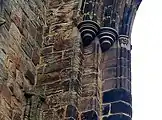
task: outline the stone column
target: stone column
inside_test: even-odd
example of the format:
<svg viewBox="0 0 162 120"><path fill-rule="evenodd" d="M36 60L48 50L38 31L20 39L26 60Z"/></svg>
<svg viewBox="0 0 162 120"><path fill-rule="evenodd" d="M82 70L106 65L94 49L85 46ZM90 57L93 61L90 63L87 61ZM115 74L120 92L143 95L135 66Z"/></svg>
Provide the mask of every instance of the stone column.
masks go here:
<svg viewBox="0 0 162 120"><path fill-rule="evenodd" d="M82 61L83 66L82 81L81 79L82 89L82 93L81 95L79 109L81 113L81 120L98 120L100 116L101 106L101 85L101 77L100 66L101 54L101 50L97 41L93 41L90 45L84 48L83 53L83 63Z"/></svg>
<svg viewBox="0 0 162 120"><path fill-rule="evenodd" d="M132 103L131 88L131 83L130 58L130 43L128 44L126 44L122 41L129 41L128 37L124 36L120 36L119 38L119 42L116 43L110 50L105 53L104 52L103 61L104 61L103 68L103 106L102 104L103 109L102 113L103 117L103 120L111 119L130 120L131 120L132 114L132 106L131 108Z"/></svg>
<svg viewBox="0 0 162 120"><path fill-rule="evenodd" d="M102 56L102 78L103 82L102 89L103 90L102 95L102 119L105 120L131 120L132 116L132 105L131 84L131 50L132 48L130 40L131 31L135 15L139 5L136 1L130 2L132 1L126 1L122 3L116 3L114 9L110 4L109 6L105 8L111 8L107 14L110 16L105 18L107 18L109 22L106 22L109 28L113 28L113 32L115 29L118 36L114 39L115 34L109 30L105 31L101 31L99 35L100 41L107 41L112 44L110 44L106 46L105 44ZM116 27L112 26L113 20L113 15L112 15L114 11L121 11L116 14L120 17L119 18L115 23L117 24ZM100 42L101 44L101 48L103 48L102 42ZM112 0L112 5L114 5L113 1Z"/></svg>
<svg viewBox="0 0 162 120"><path fill-rule="evenodd" d="M100 116L101 112L101 76L100 67L101 51L98 40L97 36L99 32L100 27L99 26L101 13L100 8L101 10L101 0L82 0L81 3L80 11L81 17L81 21L77 26L79 30L82 41L82 50L83 54L82 67L83 71L82 69L81 83L82 89L81 96L79 104L80 118L82 120L98 120Z"/></svg>

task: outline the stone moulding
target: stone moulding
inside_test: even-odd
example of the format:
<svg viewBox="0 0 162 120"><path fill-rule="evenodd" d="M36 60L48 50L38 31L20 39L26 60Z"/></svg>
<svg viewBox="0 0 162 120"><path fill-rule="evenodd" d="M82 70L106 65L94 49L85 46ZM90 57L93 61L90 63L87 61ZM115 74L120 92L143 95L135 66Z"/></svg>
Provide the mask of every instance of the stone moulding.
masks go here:
<svg viewBox="0 0 162 120"><path fill-rule="evenodd" d="M86 20L81 22L80 22L77 27L79 28L77 29L79 29L83 44L83 46L87 46L91 44L90 43L94 40L97 35L99 31L99 27L100 28L98 24L94 21L90 20Z"/></svg>
<svg viewBox="0 0 162 120"><path fill-rule="evenodd" d="M110 27L102 27L100 30L99 35L98 35L101 48L102 52L104 52L108 50L114 43L117 39L118 37L118 32L114 29Z"/></svg>
<svg viewBox="0 0 162 120"><path fill-rule="evenodd" d="M83 22L81 22L78 26L79 32L80 30L82 40L83 42L83 46L87 46L93 41L96 36L96 30L95 30L93 25L85 23L87 22L87 20L97 24L97 29L100 25L101 26L98 37L99 38L100 46L102 50L102 52L104 52L110 49L110 48L118 39L122 39L123 41L123 36L125 37L124 39L128 37L128 39L129 39L131 32L132 27L136 12L137 11L139 6L142 1L143 0L129 0L121 2L122 1L112 0L103 0L99 1L103 4L99 4L95 1L91 0L83 0L81 10L80 10L84 17L83 18ZM97 12L95 6L99 5L101 6L97 8L101 8ZM131 45L127 45L127 49L131 49ZM96 20L92 20L95 16L96 14ZM99 22L99 26L96 22L95 21ZM97 14L100 13L100 15ZM126 44L124 44L125 47ZM81 26L83 25L84 27ZM83 24L84 22L84 26Z"/></svg>

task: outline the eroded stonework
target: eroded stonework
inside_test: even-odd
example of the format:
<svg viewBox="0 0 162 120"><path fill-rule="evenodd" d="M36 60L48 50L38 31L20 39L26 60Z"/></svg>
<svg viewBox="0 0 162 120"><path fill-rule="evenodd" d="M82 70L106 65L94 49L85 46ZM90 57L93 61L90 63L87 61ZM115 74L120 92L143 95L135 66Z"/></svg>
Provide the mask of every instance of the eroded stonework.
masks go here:
<svg viewBox="0 0 162 120"><path fill-rule="evenodd" d="M38 1L34 0L30 1L20 0L9 1L11 0L1 1L1 17L5 20L4 24L0 26L0 120L18 120L25 119L24 113L27 106L28 106L26 102L25 93L33 89L36 84L36 78L37 80L36 74L37 74L36 70L39 63L40 55L39 57L40 49L40 44L43 39L41 37L43 32L42 28L44 23L44 5L43 1Z"/></svg>
<svg viewBox="0 0 162 120"><path fill-rule="evenodd" d="M73 0L5 0L5 1L1 0L0 10L0 120L131 120L132 114L131 79L131 49L132 47L130 38L133 21L137 10L140 4L141 0L126 0L122 1L110 0L81 0L79 1Z"/></svg>

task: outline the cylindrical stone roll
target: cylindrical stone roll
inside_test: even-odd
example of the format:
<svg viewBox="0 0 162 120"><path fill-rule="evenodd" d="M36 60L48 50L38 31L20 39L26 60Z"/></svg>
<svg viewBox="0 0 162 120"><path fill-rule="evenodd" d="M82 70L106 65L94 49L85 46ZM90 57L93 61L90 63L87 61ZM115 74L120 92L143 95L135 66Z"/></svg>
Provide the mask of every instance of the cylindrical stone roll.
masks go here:
<svg viewBox="0 0 162 120"><path fill-rule="evenodd" d="M96 15L98 15L99 1L95 0L83 0L82 2L81 9L82 10L80 10L83 15L83 21L80 22L77 27L78 27L79 31L81 35L83 46L85 47L91 44L91 43L95 38L98 34L99 28L100 28L98 24L99 20L97 19L101 19Z"/></svg>
<svg viewBox="0 0 162 120"><path fill-rule="evenodd" d="M95 21L90 20L86 20L84 21L83 21L77 26L80 32L83 44L83 46L87 46L91 44L90 43L94 40L98 33L100 27L99 26Z"/></svg>
<svg viewBox="0 0 162 120"><path fill-rule="evenodd" d="M109 49L114 43L117 39L118 38L118 34L116 30L110 27L102 27L101 29L100 27L99 35L98 36L101 48L102 52L104 52L108 50L109 50Z"/></svg>

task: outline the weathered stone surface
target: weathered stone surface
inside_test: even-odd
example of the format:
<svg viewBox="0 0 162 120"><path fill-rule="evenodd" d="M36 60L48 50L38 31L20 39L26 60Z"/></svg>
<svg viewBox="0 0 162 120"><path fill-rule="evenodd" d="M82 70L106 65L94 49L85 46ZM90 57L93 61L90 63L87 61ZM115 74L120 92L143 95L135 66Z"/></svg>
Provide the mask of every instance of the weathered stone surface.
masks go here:
<svg viewBox="0 0 162 120"><path fill-rule="evenodd" d="M53 52L53 46L48 46L50 47L44 47L41 53L42 56L45 56Z"/></svg>
<svg viewBox="0 0 162 120"><path fill-rule="evenodd" d="M78 119L78 112L75 106L71 105L68 105L66 111L66 117L70 118L71 117L75 119Z"/></svg>
<svg viewBox="0 0 162 120"><path fill-rule="evenodd" d="M101 53L101 45L97 36L89 46L84 47L81 41L81 35L78 31L77 26L84 15L84 19L92 15L89 19L93 19L100 25L106 21L105 18L110 18L110 27L114 26L113 30L119 28L119 32L124 33L125 28L123 25L129 26L128 22L118 26L122 22L126 22L127 17L131 16L123 9L131 8L129 0L128 1L120 2L116 8L118 13L103 17L103 12L102 8L109 3L100 0L96 3L90 3L85 5L85 1L79 2L75 0L2 0L0 8L1 9L0 24L0 120L65 120L97 120L100 118L104 120L131 120L131 55L130 50L125 49L117 40L109 50L104 53ZM83 8L88 9L94 8L92 11L85 14ZM119 12L120 17L116 18L116 16ZM111 17L114 17L112 21Z"/></svg>
<svg viewBox="0 0 162 120"><path fill-rule="evenodd" d="M111 112L112 114L117 113L124 113L128 115L128 116L132 116L132 109L130 105L123 102L114 102L116 103L112 103L111 106Z"/></svg>
<svg viewBox="0 0 162 120"><path fill-rule="evenodd" d="M52 120L53 120L54 116L54 110L52 108L51 110L47 110L47 111L43 113L43 119Z"/></svg>
<svg viewBox="0 0 162 120"><path fill-rule="evenodd" d="M25 74L25 78L29 80L30 84L33 85L35 84L35 77L33 73L29 70L27 70Z"/></svg>
<svg viewBox="0 0 162 120"><path fill-rule="evenodd" d="M13 113L13 120L21 120L21 114L23 113Z"/></svg>
<svg viewBox="0 0 162 120"><path fill-rule="evenodd" d="M114 88L118 88L119 85L120 87L120 81L118 79L114 78L113 79L105 80L103 82L102 86L102 90L105 91L110 90Z"/></svg>
<svg viewBox="0 0 162 120"><path fill-rule="evenodd" d="M105 104L107 105L102 105L102 115L109 115L110 113L111 107L110 109L110 104Z"/></svg>
<svg viewBox="0 0 162 120"><path fill-rule="evenodd" d="M50 50L50 52L48 52L44 55L42 57L42 61L40 62L45 63L50 63L56 61L56 62L61 60L64 59L72 58L74 54L73 50L74 52L74 49L68 49L66 50L51 52L55 50ZM48 49L53 47L45 47L45 49Z"/></svg>
<svg viewBox="0 0 162 120"><path fill-rule="evenodd" d="M32 46L23 39L21 45L21 46L23 50L30 59L32 56Z"/></svg>
<svg viewBox="0 0 162 120"><path fill-rule="evenodd" d="M64 119L65 117L65 107L62 107L60 108L55 111L55 117L57 114L58 119Z"/></svg>
<svg viewBox="0 0 162 120"><path fill-rule="evenodd" d="M4 85L1 87L1 94L4 99L4 101L5 99L7 103L8 101L8 104L11 104L11 98L12 94L8 87Z"/></svg>
<svg viewBox="0 0 162 120"><path fill-rule="evenodd" d="M111 89L113 90L105 91L104 91L102 95L103 95L103 99L102 97L103 101L103 103L110 103L116 101L120 101L118 100L124 101L130 104L132 104L132 100L131 93L123 89Z"/></svg>
<svg viewBox="0 0 162 120"><path fill-rule="evenodd" d="M88 111L81 114L81 120L98 120L99 119L97 114L96 111L92 110L90 111Z"/></svg>
<svg viewBox="0 0 162 120"><path fill-rule="evenodd" d="M96 73L92 73L90 74L86 74L82 76L82 82L81 80L82 84L82 85L91 84L92 83L96 83L96 78L97 74Z"/></svg>
<svg viewBox="0 0 162 120"><path fill-rule="evenodd" d="M111 60L105 61L101 64L101 68L104 69L111 67L117 67L117 60L115 59Z"/></svg>
<svg viewBox="0 0 162 120"><path fill-rule="evenodd" d="M38 78L37 85L42 85L43 84L55 82L59 80L60 80L60 73L58 72L51 72L53 73L42 74L38 74L37 77Z"/></svg>
<svg viewBox="0 0 162 120"><path fill-rule="evenodd" d="M0 65L0 83L2 83L8 79L8 73L6 68L1 64Z"/></svg>
<svg viewBox="0 0 162 120"><path fill-rule="evenodd" d="M57 109L59 106L65 106L70 103L71 97L70 98L71 94L75 94L77 93L65 92L61 91L57 91L57 94L56 92L54 93L48 93L47 91L46 95L47 95L46 102L43 106L43 109L46 110L53 108ZM77 103L77 99L79 98L72 98L76 101L74 101L75 105Z"/></svg>
<svg viewBox="0 0 162 120"><path fill-rule="evenodd" d="M51 91L56 92L61 90L65 92L69 90L69 80L65 81L59 81L49 84L46 85L46 87L47 91Z"/></svg>
<svg viewBox="0 0 162 120"><path fill-rule="evenodd" d="M95 47L95 43L93 41L89 46L85 47L83 53L85 54L83 55L88 55L93 53L95 50L94 45Z"/></svg>
<svg viewBox="0 0 162 120"><path fill-rule="evenodd" d="M32 88L35 83L36 71L36 66L39 62L39 57L40 45L38 45L37 40L41 44L43 30L42 27L44 21L43 14L43 9L44 3L41 1L30 0L32 1L17 0L15 1L6 0L2 3L3 5L1 17L7 22L0 27L0 115L0 119L5 120L21 120L23 117L23 107L25 104L26 100L24 96L24 91ZM38 36L39 33L39 38Z"/></svg>
<svg viewBox="0 0 162 120"><path fill-rule="evenodd" d="M71 58L67 58L69 59L63 59L56 62L53 62L46 65L44 69L44 73L49 73L62 70L62 69L66 68L71 67Z"/></svg>
<svg viewBox="0 0 162 120"><path fill-rule="evenodd" d="M103 80L113 78L117 77L116 76L116 67L112 67L110 68L111 67L108 68L103 70L103 73L102 77L103 75Z"/></svg>
<svg viewBox="0 0 162 120"><path fill-rule="evenodd" d="M92 97L84 97L86 98L81 98L79 107L79 111L83 111L96 110L97 113L99 113L100 109L100 105L98 100L96 99L98 98ZM80 104L83 103L85 104Z"/></svg>
<svg viewBox="0 0 162 120"><path fill-rule="evenodd" d="M85 97L97 96L95 97L99 98L100 97L99 88L97 85L98 84L89 84L82 86L82 95L80 96Z"/></svg>
<svg viewBox="0 0 162 120"><path fill-rule="evenodd" d="M117 55L117 48L113 48L109 49L106 53L105 52L102 58L102 62L103 61L113 60L116 59Z"/></svg>
<svg viewBox="0 0 162 120"><path fill-rule="evenodd" d="M90 67L90 66L94 66L95 62L94 59L94 54L89 54L91 55L86 55L84 58L83 64L84 62L83 66Z"/></svg>
<svg viewBox="0 0 162 120"><path fill-rule="evenodd" d="M32 53L32 62L33 62L35 66L39 64L40 61L39 50L38 48L35 48Z"/></svg>

